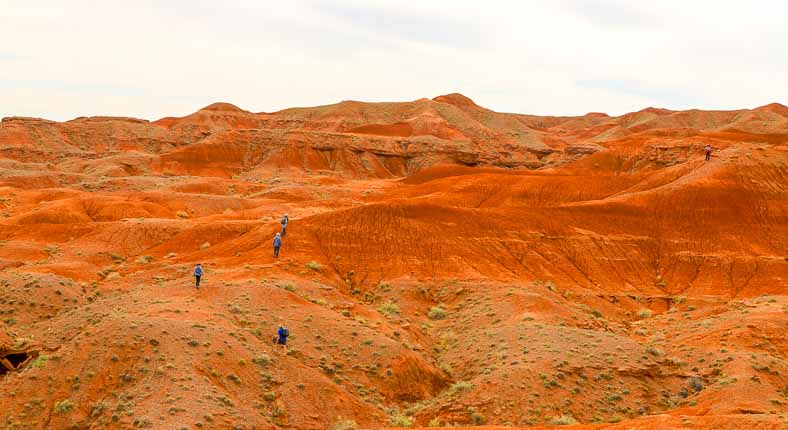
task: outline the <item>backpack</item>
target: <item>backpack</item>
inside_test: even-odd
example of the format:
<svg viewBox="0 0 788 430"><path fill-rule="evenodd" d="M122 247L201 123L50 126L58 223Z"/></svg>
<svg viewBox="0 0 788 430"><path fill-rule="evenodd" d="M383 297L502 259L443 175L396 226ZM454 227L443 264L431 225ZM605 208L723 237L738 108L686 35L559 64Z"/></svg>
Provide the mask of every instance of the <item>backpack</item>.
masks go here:
<svg viewBox="0 0 788 430"><path fill-rule="evenodd" d="M288 328L283 328L283 336L285 337L289 337L289 332Z"/></svg>
<svg viewBox="0 0 788 430"><path fill-rule="evenodd" d="M289 220L287 216L283 216L281 219L280 224L284 225L288 225L287 224Z"/></svg>

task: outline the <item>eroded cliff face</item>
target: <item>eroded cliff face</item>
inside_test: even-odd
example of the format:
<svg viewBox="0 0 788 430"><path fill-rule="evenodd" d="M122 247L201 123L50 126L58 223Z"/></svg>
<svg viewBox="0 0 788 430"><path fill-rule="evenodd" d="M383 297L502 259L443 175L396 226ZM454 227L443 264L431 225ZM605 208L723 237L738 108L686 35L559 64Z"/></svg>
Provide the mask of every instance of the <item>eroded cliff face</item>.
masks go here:
<svg viewBox="0 0 788 430"><path fill-rule="evenodd" d="M788 108L779 104L741 111L673 111L651 108L622 116L543 117L492 112L458 93L406 103L345 103L256 114L225 103L216 103L185 117L153 121L102 116L63 122L7 117L0 125L0 351L29 354L0 374L0 404L0 419L9 428L239 427L324 429L349 420L372 429L394 424L529 425L607 422L610 428L781 428L787 425L788 241ZM270 243L284 212L292 218L279 259L274 259ZM287 324L292 335L288 354L271 343L277 324ZM201 290L195 290L190 270L200 261L206 269ZM704 161L702 147L713 145L712 160Z"/></svg>

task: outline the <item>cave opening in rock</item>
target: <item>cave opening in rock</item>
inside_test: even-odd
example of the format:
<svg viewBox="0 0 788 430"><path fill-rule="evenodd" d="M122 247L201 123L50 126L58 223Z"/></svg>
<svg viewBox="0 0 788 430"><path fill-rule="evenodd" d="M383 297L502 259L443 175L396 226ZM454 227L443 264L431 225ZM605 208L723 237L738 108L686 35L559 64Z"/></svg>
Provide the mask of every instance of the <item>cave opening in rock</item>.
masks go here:
<svg viewBox="0 0 788 430"><path fill-rule="evenodd" d="M32 356L26 352L19 352L10 354L0 357L0 375L3 375L8 372L17 370L28 361Z"/></svg>

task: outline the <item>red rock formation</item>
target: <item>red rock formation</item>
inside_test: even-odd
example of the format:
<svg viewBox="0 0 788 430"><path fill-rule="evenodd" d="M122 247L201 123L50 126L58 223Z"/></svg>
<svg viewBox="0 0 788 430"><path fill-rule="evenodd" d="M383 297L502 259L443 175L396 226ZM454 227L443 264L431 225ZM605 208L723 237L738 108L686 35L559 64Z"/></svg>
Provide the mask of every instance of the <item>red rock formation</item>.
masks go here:
<svg viewBox="0 0 788 430"><path fill-rule="evenodd" d="M152 122L127 118L94 117L62 122L8 117L0 123L0 348L17 345L6 332L41 346L45 359L0 376L0 403L0 418L8 428L234 427L324 429L350 419L366 429L401 424L544 426L578 422L581 428L785 428L788 409L786 287L788 272L787 116L785 106L773 104L751 110L715 111L648 109L618 117L592 113L579 117L548 117L492 112L458 93L404 103L345 103L257 114L218 102L182 118L169 117ZM273 258L271 242L284 212L292 217L279 260ZM289 354L270 342L279 323L290 328ZM191 272L197 261L206 267L201 290L194 289ZM702 147L712 144L712 161L704 161Z"/></svg>

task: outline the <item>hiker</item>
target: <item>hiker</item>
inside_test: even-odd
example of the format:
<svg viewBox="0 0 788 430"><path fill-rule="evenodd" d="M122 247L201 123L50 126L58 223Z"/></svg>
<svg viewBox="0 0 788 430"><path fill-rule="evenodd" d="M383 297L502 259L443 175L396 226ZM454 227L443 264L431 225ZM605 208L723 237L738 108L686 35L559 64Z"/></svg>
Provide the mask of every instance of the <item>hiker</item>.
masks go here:
<svg viewBox="0 0 788 430"><path fill-rule="evenodd" d="M278 337L277 344L282 345L285 352L286 354L287 352L287 338L289 335L289 330L280 324L278 327L277 333Z"/></svg>
<svg viewBox="0 0 788 430"><path fill-rule="evenodd" d="M274 258L278 258L279 252L279 250L282 244L282 239L279 232L277 232L273 240L274 254Z"/></svg>
<svg viewBox="0 0 788 430"><path fill-rule="evenodd" d="M706 144L704 149L705 153L705 160L708 161L710 160L710 156L712 148L710 144Z"/></svg>
<svg viewBox="0 0 788 430"><path fill-rule="evenodd" d="M289 221L289 217L287 213L281 218L280 222L282 229L281 236L284 237L286 236L286 229Z"/></svg>
<svg viewBox="0 0 788 430"><path fill-rule="evenodd" d="M193 274L195 278L196 284L196 288L198 289L200 288L200 284L201 278L204 272L202 265L199 262L194 269Z"/></svg>

